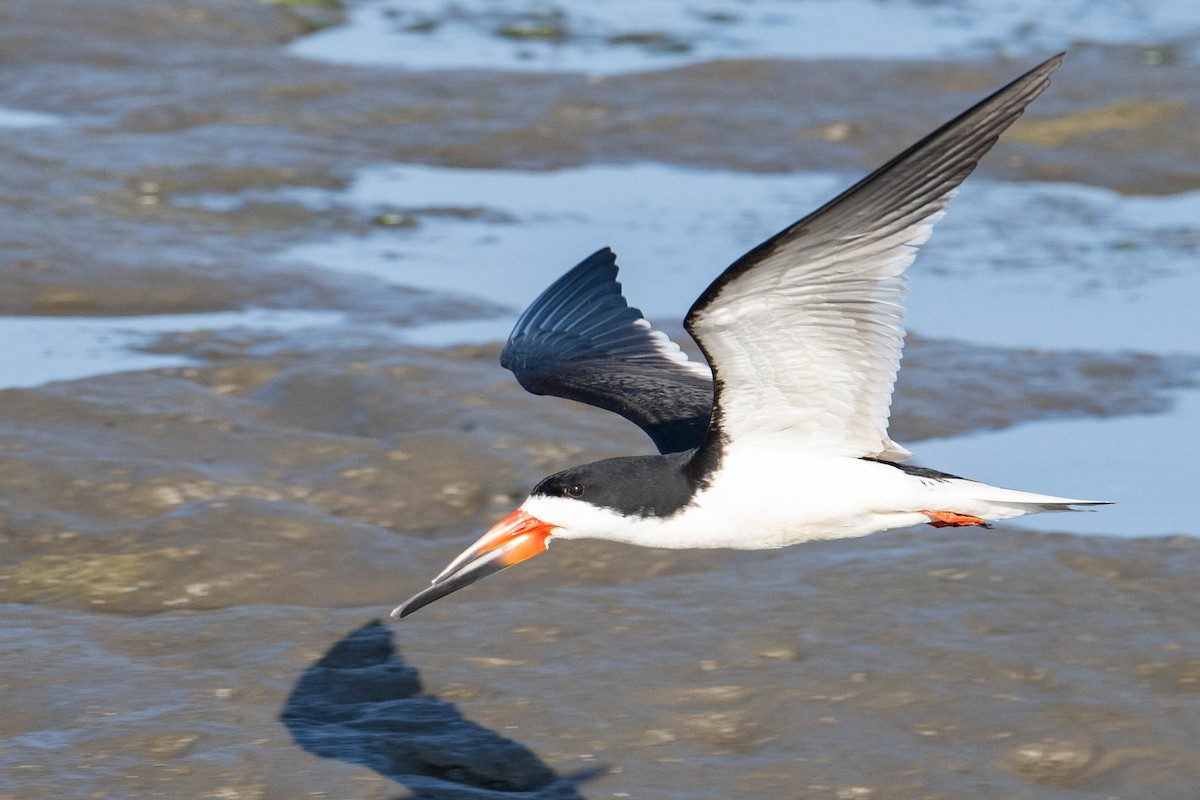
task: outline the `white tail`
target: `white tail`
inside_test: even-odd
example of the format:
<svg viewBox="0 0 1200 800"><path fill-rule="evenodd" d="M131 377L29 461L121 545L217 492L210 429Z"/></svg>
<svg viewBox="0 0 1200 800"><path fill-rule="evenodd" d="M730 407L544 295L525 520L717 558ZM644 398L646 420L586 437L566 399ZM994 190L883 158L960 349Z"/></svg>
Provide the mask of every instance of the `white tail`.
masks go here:
<svg viewBox="0 0 1200 800"><path fill-rule="evenodd" d="M974 515L987 520L1002 520L1035 513L1086 510L1075 506L1111 505L1111 501L1101 501L1066 498L1008 489L965 479L952 479L945 482L948 489L952 487L957 497L953 507L956 512Z"/></svg>

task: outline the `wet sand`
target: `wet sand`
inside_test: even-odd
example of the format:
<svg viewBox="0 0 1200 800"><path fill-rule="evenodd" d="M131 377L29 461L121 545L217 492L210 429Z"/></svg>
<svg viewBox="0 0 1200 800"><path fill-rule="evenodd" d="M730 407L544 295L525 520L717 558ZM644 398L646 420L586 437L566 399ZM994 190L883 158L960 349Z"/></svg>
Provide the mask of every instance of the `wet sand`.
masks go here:
<svg viewBox="0 0 1200 800"><path fill-rule="evenodd" d="M0 225L5 314L150 314L260 307L343 311L349 324L322 334L220 331L162 337L151 350L188 356L196 366L98 377L0 393L0 797L417 797L1192 798L1200 781L1200 529L1160 538L1088 538L1024 531L905 531L763 553L651 551L575 541L430 607L401 624L371 622L418 588L546 472L593 458L646 450L640 433L605 413L524 394L496 364L497 346L431 350L401 346L354 323L410 324L496 313L487 303L412 291L365 276L297 269L269 261L287 243L375 226L372 215L274 198L229 212L182 202L199 194L344 185L362 166L396 160L464 166L538 167L644 159L755 170L865 168L1016 70L1010 63L732 61L608 79L471 72L417 74L316 64L287 57L280 46L337 12L243 2L103 0L93 3L10 2L0 28L0 105L61 116L60 125L5 135ZM1089 47L981 170L997 178L1070 180L1129 191L1168 192L1200 187L1198 87L1186 67L1141 68L1137 48ZM988 348L912 337L897 397L893 433L904 443L1052 417L1156 413L1200 372L1189 357ZM1110 118L1095 112L1116 103L1134 110ZM804 103L780 103L780 86Z"/></svg>
<svg viewBox="0 0 1200 800"><path fill-rule="evenodd" d="M251 363L100 378L3 393L4 568L0 581L6 670L3 775L16 797L112 796L288 796L319 791L342 796L491 797L466 788L514 791L555 784L550 796L813 797L1068 797L1082 790L1107 796L1188 798L1199 776L1192 747L1200 713L1200 540L1084 538L1016 531L908 531L766 553L642 551L611 544L574 542L392 626L358 629L428 579L474 534L513 505L534 479L559 464L641 447L640 434L593 414L525 395L494 375L494 349L450 353L395 352L324 365ZM600 765L610 771L574 787L555 781Z"/></svg>

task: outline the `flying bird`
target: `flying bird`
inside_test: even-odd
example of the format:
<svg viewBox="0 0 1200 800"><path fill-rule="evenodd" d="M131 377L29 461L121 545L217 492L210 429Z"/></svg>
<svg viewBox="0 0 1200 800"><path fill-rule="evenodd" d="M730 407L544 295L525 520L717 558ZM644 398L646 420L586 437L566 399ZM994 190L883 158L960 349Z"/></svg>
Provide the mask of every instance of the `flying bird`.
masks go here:
<svg viewBox="0 0 1200 800"><path fill-rule="evenodd" d="M906 270L964 179L1032 100L1044 91L1063 54L1043 63L936 130L823 206L746 253L722 272L692 305L683 322L708 364L693 361L624 300L614 254L605 247L556 280L519 318L500 358L529 392L568 398L615 412L644 429L660 454L608 459L562 471L541 480L522 504L449 564L427 588L391 612L400 618L471 583L545 551L551 539L599 538L659 548L776 548L812 540L859 536L922 523L938 526L981 526L990 521L1104 503L1011 490L904 463L912 454L887 435L890 402L901 357Z"/></svg>

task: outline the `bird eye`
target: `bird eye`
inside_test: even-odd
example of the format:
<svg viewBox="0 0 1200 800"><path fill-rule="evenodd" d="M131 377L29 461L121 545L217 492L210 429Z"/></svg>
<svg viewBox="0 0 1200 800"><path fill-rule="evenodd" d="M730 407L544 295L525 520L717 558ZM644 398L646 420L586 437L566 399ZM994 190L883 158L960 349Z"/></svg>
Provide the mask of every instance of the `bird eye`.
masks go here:
<svg viewBox="0 0 1200 800"><path fill-rule="evenodd" d="M584 492L583 484L575 483L568 486L565 491L565 494L573 498L578 498L582 496Z"/></svg>

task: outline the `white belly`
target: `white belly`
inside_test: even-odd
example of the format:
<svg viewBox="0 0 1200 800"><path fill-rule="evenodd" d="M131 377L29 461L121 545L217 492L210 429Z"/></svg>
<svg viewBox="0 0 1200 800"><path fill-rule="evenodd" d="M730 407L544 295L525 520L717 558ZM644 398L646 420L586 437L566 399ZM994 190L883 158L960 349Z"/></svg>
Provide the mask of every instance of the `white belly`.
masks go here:
<svg viewBox="0 0 1200 800"><path fill-rule="evenodd" d="M563 525L555 534L558 538L603 538L651 547L769 549L811 540L852 537L929 521L919 510L930 507L932 490L925 482L891 466L854 458L798 456L760 447L727 453L709 486L696 493L691 503L670 517L624 517L610 510L557 498L529 498L524 510L542 519Z"/></svg>
<svg viewBox="0 0 1200 800"><path fill-rule="evenodd" d="M655 537L660 547L726 547L748 549L774 548L811 540L853 537L929 521L919 510L930 506L932 487L894 467L853 458L815 458L756 452L748 458L727 457L708 490L698 494L693 505L677 516L663 522L661 531Z"/></svg>
<svg viewBox="0 0 1200 800"><path fill-rule="evenodd" d="M708 485L694 494L690 502L669 516L625 515L606 507L563 497L531 496L522 509L554 527L555 538L602 538L650 547L768 549L814 540L852 537L930 522L924 511L945 511L988 520L1002 520L1031 513L1068 510L1071 505L1097 502L1017 491L959 478L936 479L910 474L891 465L850 457L799 455L784 449L785 443L761 443L729 449Z"/></svg>

